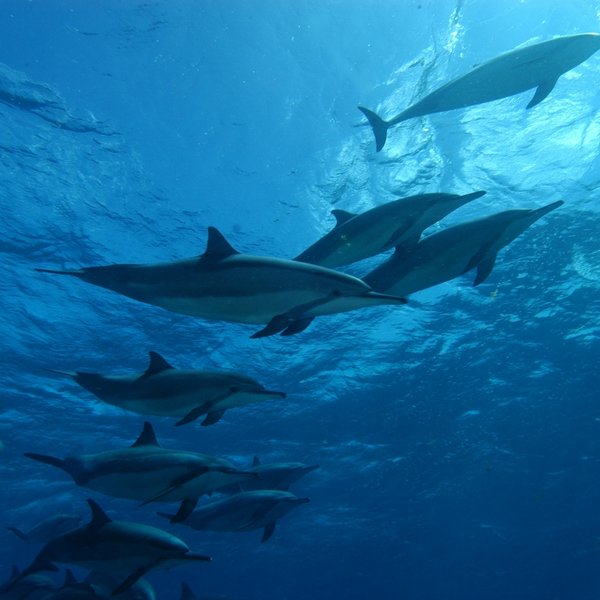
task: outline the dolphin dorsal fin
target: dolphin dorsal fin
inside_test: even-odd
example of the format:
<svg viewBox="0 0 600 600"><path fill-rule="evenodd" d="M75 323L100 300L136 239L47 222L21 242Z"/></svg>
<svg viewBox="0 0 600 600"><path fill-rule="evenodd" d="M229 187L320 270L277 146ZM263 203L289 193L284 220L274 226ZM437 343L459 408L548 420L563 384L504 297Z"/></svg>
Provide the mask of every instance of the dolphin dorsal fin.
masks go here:
<svg viewBox="0 0 600 600"><path fill-rule="evenodd" d="M335 209L330 212L336 218L336 224L335 228L339 227L357 215L357 214L346 211L339 209Z"/></svg>
<svg viewBox="0 0 600 600"><path fill-rule="evenodd" d="M253 467L259 466L261 463L258 457L259 456L254 456L252 464Z"/></svg>
<svg viewBox="0 0 600 600"><path fill-rule="evenodd" d="M107 515L101 507L92 499L87 499L87 502L90 508L92 514L90 523L88 524L88 528L97 529L103 526L112 521Z"/></svg>
<svg viewBox="0 0 600 600"><path fill-rule="evenodd" d="M200 257L202 258L214 260L221 260L235 254L239 254L239 252L232 247L219 230L214 227L208 227L208 238L206 248L204 254Z"/></svg>
<svg viewBox="0 0 600 600"><path fill-rule="evenodd" d="M190 587L186 582L182 581L181 584L181 596L180 600L195 600L198 598L197 597L193 592Z"/></svg>
<svg viewBox="0 0 600 600"><path fill-rule="evenodd" d="M154 429L150 423L146 421L144 423L142 431L137 439L131 446L132 448L136 447L145 446L154 446L161 447L157 439Z"/></svg>
<svg viewBox="0 0 600 600"><path fill-rule="evenodd" d="M167 362L159 353L150 350L149 354L150 360L149 365L147 369L142 376L142 377L146 378L159 373L166 370L174 370L174 367Z"/></svg>

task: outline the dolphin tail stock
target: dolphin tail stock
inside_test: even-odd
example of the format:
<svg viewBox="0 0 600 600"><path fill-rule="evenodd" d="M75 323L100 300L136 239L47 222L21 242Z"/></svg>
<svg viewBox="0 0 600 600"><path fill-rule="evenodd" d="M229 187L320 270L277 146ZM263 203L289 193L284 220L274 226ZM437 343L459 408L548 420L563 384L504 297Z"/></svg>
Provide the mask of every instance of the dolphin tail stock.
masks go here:
<svg viewBox="0 0 600 600"><path fill-rule="evenodd" d="M384 147L387 137L387 131L390 125L389 123L380 117L373 111L364 107L359 105L358 109L364 114L372 128L375 137L376 145L376 151L379 152Z"/></svg>
<svg viewBox="0 0 600 600"><path fill-rule="evenodd" d="M20 528L10 526L6 526L6 529L16 535L18 538L27 543L31 543L26 533L19 529Z"/></svg>

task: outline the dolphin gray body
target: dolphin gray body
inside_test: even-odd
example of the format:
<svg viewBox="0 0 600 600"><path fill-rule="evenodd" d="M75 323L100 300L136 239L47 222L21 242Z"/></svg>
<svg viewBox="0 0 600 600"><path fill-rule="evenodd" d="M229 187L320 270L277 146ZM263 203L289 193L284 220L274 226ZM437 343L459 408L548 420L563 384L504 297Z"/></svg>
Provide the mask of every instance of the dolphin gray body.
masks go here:
<svg viewBox="0 0 600 600"><path fill-rule="evenodd" d="M261 337L276 334L291 335L305 329L313 317L383 304L405 304L405 299L376 293L358 278L318 266L290 260L240 254L226 240L217 229L210 227L206 250L201 256L169 263L142 265L121 264L67 271L36 269L40 271L70 275L92 284L109 289L131 298L175 312L210 319L252 324L267 324L264 328L251 337ZM335 298L335 311L329 308Z"/></svg>
<svg viewBox="0 0 600 600"><path fill-rule="evenodd" d="M291 485L306 475L319 467L319 465L308 465L298 462L262 464L259 459L255 456L251 467L246 470L256 473L257 477L255 479L251 479L219 489L218 492L235 494L241 491L266 490L280 490L287 491Z"/></svg>
<svg viewBox="0 0 600 600"><path fill-rule="evenodd" d="M285 398L286 393L268 390L254 380L244 375L233 373L206 371L178 370L171 366L162 356L155 352L150 352L150 363L146 371L129 375L114 376L82 372L56 372L68 375L84 388L106 403L141 414L149 415L179 417L178 426L190 422L205 414L202 425L210 425L216 423L228 409L268 400Z"/></svg>
<svg viewBox="0 0 600 600"><path fill-rule="evenodd" d="M249 531L264 528L264 532L261 542L266 542L273 534L277 520L301 504L309 502L309 498L300 498L286 491L268 490L255 490L236 494L204 505L190 512L190 508L188 500L183 502L177 514L173 515L159 513L159 515L169 518L172 523L180 523L197 530L204 530L224 532L234 532Z"/></svg>
<svg viewBox="0 0 600 600"><path fill-rule="evenodd" d="M355 214L340 210L332 210L338 224L332 230L294 259L331 268L350 264L378 254L394 247L402 246L409 250L416 244L424 230L463 205L484 195L484 190L465 195L441 193L424 194L405 198L386 203L360 214Z"/></svg>
<svg viewBox="0 0 600 600"><path fill-rule="evenodd" d="M58 514L43 520L27 531L23 531L17 527L7 526L8 530L27 543L45 543L51 539L68 531L78 526L81 521L81 517L67 514Z"/></svg>
<svg viewBox="0 0 600 600"><path fill-rule="evenodd" d="M407 295L433 286L457 277L475 268L478 270L473 285L479 285L489 276L495 264L497 253L522 233L538 219L562 205L563 201L558 201L537 209L522 209L510 210L447 228L421 240L411 252L392 255L389 259L369 273L365 278L374 289L389 290Z"/></svg>
<svg viewBox="0 0 600 600"><path fill-rule="evenodd" d="M367 118L374 132L378 152L384 147L389 127L411 118L465 107L505 98L537 87L533 97L527 106L528 109L542 102L551 92L560 76L579 65L600 49L600 33L586 33L564 36L514 49L476 67L471 71L443 85L393 118L385 121L374 112L362 106L358 107Z"/></svg>
<svg viewBox="0 0 600 600"><path fill-rule="evenodd" d="M189 498L197 498L224 486L244 479L257 477L256 473L241 471L228 461L200 453L162 448L159 444L152 426L146 422L141 434L131 447L92 454L69 457L62 459L37 453L24 453L27 457L59 468L67 472L78 485L115 497L138 500L146 503L154 501L176 502Z"/></svg>
<svg viewBox="0 0 600 600"><path fill-rule="evenodd" d="M57 571L56 563L79 566L85 569L104 571L120 577L121 583L112 591L112 595L116 595L128 589L148 572L161 569L167 569L173 566L198 562L210 561L211 557L194 554L182 540L173 535L158 528L138 523L111 520L93 500L87 500L93 515L88 524L57 537L49 542L43 547L29 567L13 580L13 586L26 576L43 571Z"/></svg>

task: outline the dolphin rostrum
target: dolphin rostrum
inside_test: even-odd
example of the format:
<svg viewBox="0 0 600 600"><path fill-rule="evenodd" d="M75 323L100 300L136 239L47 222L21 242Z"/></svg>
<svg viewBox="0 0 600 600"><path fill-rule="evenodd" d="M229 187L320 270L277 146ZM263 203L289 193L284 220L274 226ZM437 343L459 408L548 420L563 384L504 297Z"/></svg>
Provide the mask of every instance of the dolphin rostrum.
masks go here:
<svg viewBox="0 0 600 600"><path fill-rule="evenodd" d="M367 118L374 132L377 152L382 149L386 141L387 131L389 127L411 118L465 107L496 100L537 88L527 107L531 108L544 100L551 92L560 76L580 64L600 49L600 33L585 33L557 37L553 39L517 48L479 65L469 72L449 82L437 89L396 116L386 121L370 110L362 106L358 107Z"/></svg>
<svg viewBox="0 0 600 600"><path fill-rule="evenodd" d="M94 454L73 456L62 459L46 455L26 452L25 456L59 468L67 472L79 486L85 487L113 497L138 500L146 503L154 501L177 502L189 498L197 498L224 486L248 478L257 478L254 472L239 471L230 461L195 452L166 449L160 446L150 423L146 422L138 439L128 448L106 451Z"/></svg>
<svg viewBox="0 0 600 600"><path fill-rule="evenodd" d="M227 241L217 229L209 227L206 251L201 256L169 263L142 265L120 264L69 271L37 269L39 271L70 275L92 284L109 289L139 301L158 306L174 312L211 319L252 324L267 324L264 328L251 337L262 337L279 333L290 335L304 330L316 316L385 304L405 304L405 299L374 292L360 279L322 267L290 260L240 254Z"/></svg>
<svg viewBox="0 0 600 600"><path fill-rule="evenodd" d="M279 490L288 491L289 487L298 480L319 467L319 465L308 465L298 462L292 462L270 463L264 464L260 462L259 458L255 456L251 467L246 470L256 473L257 478L253 479L249 479L217 490L223 493L236 493L241 491L264 490Z"/></svg>
<svg viewBox="0 0 600 600"><path fill-rule="evenodd" d="M475 268L477 272L474 282L475 286L483 282L490 274L495 264L497 253L516 238L538 219L562 205L563 201L558 201L537 209L521 209L509 210L447 228L422 239L411 252L392 255L389 259L369 273L365 278L373 288L407 295L455 278Z"/></svg>
<svg viewBox="0 0 600 600"><path fill-rule="evenodd" d="M25 531L13 526L7 526L8 530L27 543L44 543L57 536L77 527L81 521L81 517L67 514L56 514L38 523L30 529Z"/></svg>
<svg viewBox="0 0 600 600"><path fill-rule="evenodd" d="M461 206L484 195L484 190L465 195L439 193L425 194L404 198L386 203L360 214L356 214L340 210L331 211L338 223L332 230L295 258L297 260L331 268L346 265L375 255L394 247L402 246L408 250L416 244L424 230Z"/></svg>
<svg viewBox="0 0 600 600"><path fill-rule="evenodd" d="M180 417L177 425L188 423L205 414L202 425L210 425L218 422L227 409L276 398L286 398L286 393L268 390L254 380L244 375L234 373L175 369L160 354L150 351L150 364L146 371L129 375L104 375L96 373L53 371L71 377L81 386L106 403L141 414L148 415Z"/></svg>
<svg viewBox="0 0 600 600"><path fill-rule="evenodd" d="M92 515L90 523L55 538L47 543L38 554L30 566L12 580L13 586L26 576L42 571L57 571L56 563L80 566L85 569L105 571L121 576L121 584L111 592L113 596L125 591L148 572L188 563L212 560L209 556L194 554L181 539L156 527L138 523L111 520L95 501L87 499Z"/></svg>
<svg viewBox="0 0 600 600"><path fill-rule="evenodd" d="M191 511L190 501L184 501L176 515L158 514L169 519L173 523L181 523L194 529L227 532L247 531L264 528L264 532L261 542L266 542L273 534L277 520L299 505L309 502L309 498L300 498L286 491L270 490L254 490L256 491L241 492L204 505Z"/></svg>

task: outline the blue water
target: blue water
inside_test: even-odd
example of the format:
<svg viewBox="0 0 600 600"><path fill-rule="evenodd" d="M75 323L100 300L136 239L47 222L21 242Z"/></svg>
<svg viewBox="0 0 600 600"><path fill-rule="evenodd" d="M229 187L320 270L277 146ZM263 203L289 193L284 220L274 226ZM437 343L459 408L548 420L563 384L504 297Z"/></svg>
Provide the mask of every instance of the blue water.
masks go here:
<svg viewBox="0 0 600 600"><path fill-rule="evenodd" d="M217 426L173 428L171 419L152 418L162 445L215 454L247 466L253 457L321 464L293 490L312 499L280 522L271 541L261 546L259 533L217 534L174 528L193 550L213 555L214 563L149 575L160 599L179 598L179 582L186 579L199 594L246 600L281 600L594 599L600 594L600 410L598 384L600 341L600 208L600 53L565 75L544 103L526 112L530 93L467 109L412 120L391 130L387 147L376 155L372 135L356 107L360 103L393 116L428 90L517 45L566 34L600 30L600 1L580 0L241 1L3 0L0 7L0 182L2 263L0 457L2 521L27 528L54 512L87 513L85 498L94 497L112 516L166 526L153 507L104 497L75 486L65 474L22 457L26 450L63 456L129 445L140 432L142 417L100 404L73 383L53 376L47 369L123 372L145 369L149 349L159 351L178 368L241 370L289 398L229 411ZM239 251L293 258L333 226L332 207L359 212L398 197L427 192L467 193L481 188L488 195L452 214L437 228L499 210L536 207L562 198L566 204L537 223L501 253L490 279L473 289L472 274L414 295L406 308L380 307L318 319L306 332L289 338L249 339L255 327L206 321L174 314L77 281L35 272L34 267L63 268L124 262L157 262L202 254L208 225L217 226ZM12 564L28 565L36 551L7 532L1 532L0 571L7 578ZM378 257L348 270L360 276L381 261Z"/></svg>

